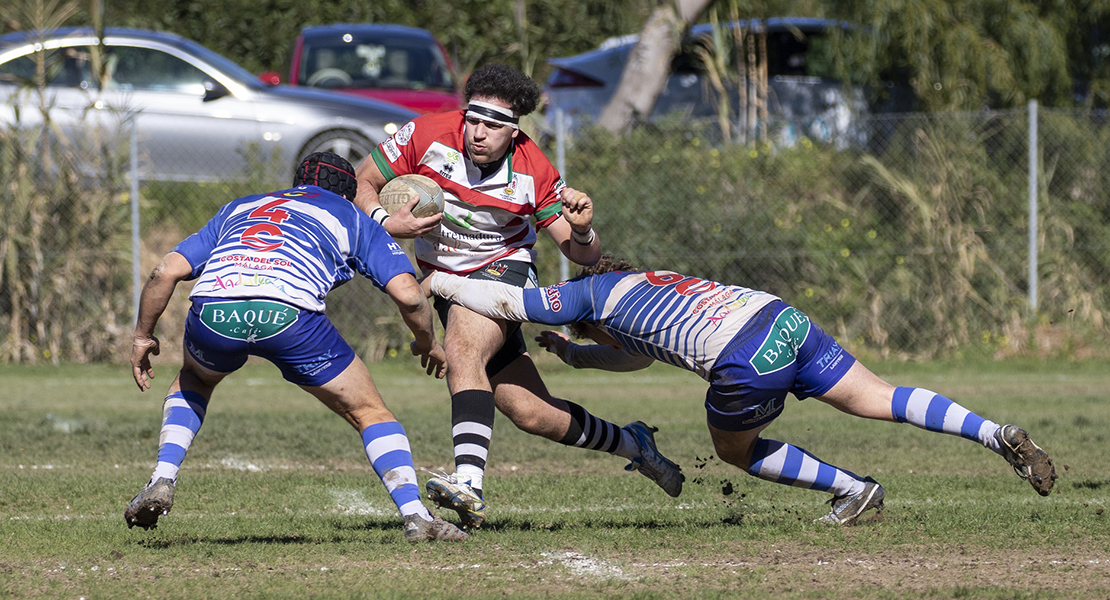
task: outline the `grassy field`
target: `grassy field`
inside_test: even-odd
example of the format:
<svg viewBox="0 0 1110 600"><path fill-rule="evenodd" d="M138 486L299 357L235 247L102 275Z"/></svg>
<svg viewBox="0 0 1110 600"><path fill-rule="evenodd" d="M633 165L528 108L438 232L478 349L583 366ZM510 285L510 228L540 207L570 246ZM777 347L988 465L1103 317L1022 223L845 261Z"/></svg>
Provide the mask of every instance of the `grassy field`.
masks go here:
<svg viewBox="0 0 1110 600"><path fill-rule="evenodd" d="M702 407L704 384L690 374L659 366L634 375L576 371L545 361L542 366L551 389L620 424L640 418L659 427L659 448L683 466L688 479L682 496L673 500L640 475L623 471L624 460L528 437L499 416L487 482L489 524L465 543L411 546L402 540L398 516L363 454L356 432L265 364L251 365L221 384L180 476L175 506L156 531L127 530L121 512L149 475L155 457L162 396L175 368L161 361L154 391L140 395L123 366L0 367L0 598L499 598L507 596L559 598L1110 598L1110 514L1104 514L1110 490L1109 368L1102 363L947 363L875 365L875 370L897 384L922 386L945 394L993 421L1020 423L1055 458L1060 477L1053 495L1042 499L999 457L967 441L902 425L868 422L842 415L816 401L790 402L765 435L794 443L835 464L882 481L887 491L886 510L847 528L827 528L811 522L827 511L827 495L756 480L713 458ZM445 384L425 377L413 360L400 358L370 365L384 396L409 433L417 466L432 470L450 466L449 405Z"/></svg>

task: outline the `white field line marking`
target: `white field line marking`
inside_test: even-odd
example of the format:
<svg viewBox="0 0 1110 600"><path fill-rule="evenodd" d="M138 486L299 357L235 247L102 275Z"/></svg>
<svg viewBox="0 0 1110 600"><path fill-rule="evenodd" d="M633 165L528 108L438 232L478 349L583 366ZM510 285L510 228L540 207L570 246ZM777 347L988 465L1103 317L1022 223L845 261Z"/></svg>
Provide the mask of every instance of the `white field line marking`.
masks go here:
<svg viewBox="0 0 1110 600"><path fill-rule="evenodd" d="M376 507L366 500L360 490L354 489L337 489L333 488L328 490L336 503L341 513L351 515L363 515L384 516L392 513Z"/></svg>
<svg viewBox="0 0 1110 600"><path fill-rule="evenodd" d="M220 460L220 465L230 469L254 472L259 472L263 470L263 468L248 461L247 461L233 457L227 457Z"/></svg>
<svg viewBox="0 0 1110 600"><path fill-rule="evenodd" d="M619 579L623 580L636 579L626 574L618 567L602 560L596 559L576 552L544 553L540 556L551 558L558 562L577 576L604 579Z"/></svg>
<svg viewBox="0 0 1110 600"><path fill-rule="evenodd" d="M574 576L610 580L634 580L639 578L627 574L620 568L605 561L587 556L577 552L564 551L562 552L544 552L539 555L543 558L532 563L520 563L514 567L528 570L558 564L570 571ZM443 571L482 569L487 567L479 562L472 564L444 565L423 565L418 568Z"/></svg>

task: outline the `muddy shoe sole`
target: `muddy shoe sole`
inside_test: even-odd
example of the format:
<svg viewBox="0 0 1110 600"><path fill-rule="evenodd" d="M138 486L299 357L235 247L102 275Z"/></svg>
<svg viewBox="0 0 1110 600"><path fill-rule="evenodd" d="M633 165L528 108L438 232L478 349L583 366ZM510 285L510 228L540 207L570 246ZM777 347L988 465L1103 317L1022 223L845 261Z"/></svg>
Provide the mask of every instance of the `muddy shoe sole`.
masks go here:
<svg viewBox="0 0 1110 600"><path fill-rule="evenodd" d="M172 509L175 489L174 481L160 477L157 481L147 486L137 495L132 499L125 511L125 520L129 529L136 526L149 530L157 527L157 522L160 517L167 514Z"/></svg>
<svg viewBox="0 0 1110 600"><path fill-rule="evenodd" d="M997 438L1001 444L1004 456L1020 477L1027 480L1040 495L1046 496L1050 494L1057 476L1053 462L1046 452L1033 442L1026 431L1015 425L1005 425L998 431Z"/></svg>

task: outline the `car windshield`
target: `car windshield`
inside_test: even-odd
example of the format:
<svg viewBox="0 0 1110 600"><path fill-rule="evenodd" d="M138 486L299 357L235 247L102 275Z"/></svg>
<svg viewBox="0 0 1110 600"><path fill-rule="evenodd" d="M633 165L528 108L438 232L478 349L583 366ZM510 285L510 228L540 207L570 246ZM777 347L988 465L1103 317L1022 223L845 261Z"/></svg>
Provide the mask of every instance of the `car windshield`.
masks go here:
<svg viewBox="0 0 1110 600"><path fill-rule="evenodd" d="M328 40L315 43L306 40L298 75L298 84L315 87L340 88L454 89L445 58L437 44L423 40L402 40L381 41L352 41L347 43Z"/></svg>
<svg viewBox="0 0 1110 600"><path fill-rule="evenodd" d="M226 57L216 53L197 43L190 40L182 40L180 44L183 49L207 63L238 83L250 88L259 89L266 87L253 74Z"/></svg>

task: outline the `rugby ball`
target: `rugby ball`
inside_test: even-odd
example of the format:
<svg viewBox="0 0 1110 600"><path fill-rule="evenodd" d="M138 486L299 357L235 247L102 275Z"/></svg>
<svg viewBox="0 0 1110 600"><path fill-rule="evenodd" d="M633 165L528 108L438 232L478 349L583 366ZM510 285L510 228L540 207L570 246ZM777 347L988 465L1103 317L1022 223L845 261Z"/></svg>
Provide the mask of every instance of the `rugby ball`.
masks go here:
<svg viewBox="0 0 1110 600"><path fill-rule="evenodd" d="M433 216L442 212L444 203L444 196L441 188L435 181L428 177L416 174L405 174L388 181L378 193L379 204L391 215L409 203L414 196L419 198L417 205L412 209L412 213L416 218Z"/></svg>

